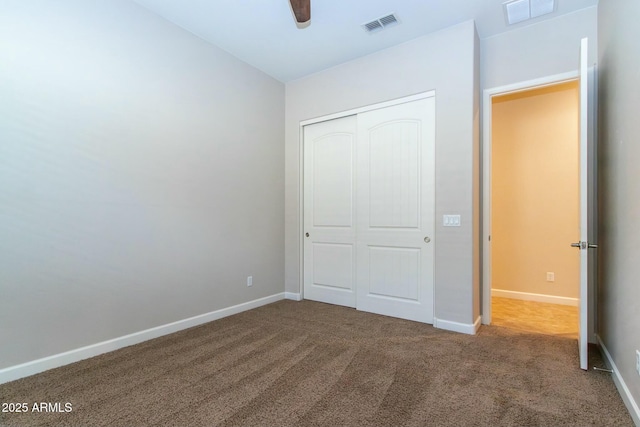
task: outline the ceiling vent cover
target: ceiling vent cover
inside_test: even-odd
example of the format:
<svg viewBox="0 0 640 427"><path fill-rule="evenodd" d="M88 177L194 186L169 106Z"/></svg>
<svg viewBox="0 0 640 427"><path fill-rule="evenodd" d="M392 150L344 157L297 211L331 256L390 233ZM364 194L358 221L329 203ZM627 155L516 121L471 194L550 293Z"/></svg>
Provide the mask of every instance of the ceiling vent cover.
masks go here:
<svg viewBox="0 0 640 427"><path fill-rule="evenodd" d="M390 14L385 16L384 16L367 23L361 25L364 29L364 30L370 33L379 31L385 28L400 23L395 14Z"/></svg>

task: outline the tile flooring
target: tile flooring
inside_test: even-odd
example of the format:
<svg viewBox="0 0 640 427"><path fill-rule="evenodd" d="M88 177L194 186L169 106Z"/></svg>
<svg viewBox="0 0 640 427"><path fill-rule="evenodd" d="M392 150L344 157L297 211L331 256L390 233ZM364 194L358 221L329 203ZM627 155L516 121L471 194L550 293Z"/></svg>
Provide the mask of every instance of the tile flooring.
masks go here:
<svg viewBox="0 0 640 427"><path fill-rule="evenodd" d="M577 338L578 328L578 311L577 307L497 297L492 297L492 325L542 334L565 336L569 338Z"/></svg>

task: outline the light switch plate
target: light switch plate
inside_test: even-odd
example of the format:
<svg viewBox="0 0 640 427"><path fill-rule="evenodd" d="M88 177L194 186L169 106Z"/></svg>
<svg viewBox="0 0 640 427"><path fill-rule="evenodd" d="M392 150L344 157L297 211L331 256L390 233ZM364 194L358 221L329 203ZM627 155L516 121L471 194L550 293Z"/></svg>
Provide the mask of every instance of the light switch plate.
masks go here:
<svg viewBox="0 0 640 427"><path fill-rule="evenodd" d="M443 215L443 226L448 227L460 227L461 223L461 216L459 215Z"/></svg>

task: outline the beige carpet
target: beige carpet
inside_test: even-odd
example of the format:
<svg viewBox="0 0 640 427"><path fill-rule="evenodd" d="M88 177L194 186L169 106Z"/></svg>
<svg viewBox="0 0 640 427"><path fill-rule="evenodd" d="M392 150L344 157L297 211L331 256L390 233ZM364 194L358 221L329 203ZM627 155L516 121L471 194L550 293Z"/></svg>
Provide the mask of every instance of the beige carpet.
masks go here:
<svg viewBox="0 0 640 427"><path fill-rule="evenodd" d="M0 413L1 426L440 426L633 426L609 374L579 370L576 340L555 336L529 334L501 327L483 327L477 337L449 332L421 324L319 303L284 301L0 386L0 402L71 402L71 413Z"/></svg>

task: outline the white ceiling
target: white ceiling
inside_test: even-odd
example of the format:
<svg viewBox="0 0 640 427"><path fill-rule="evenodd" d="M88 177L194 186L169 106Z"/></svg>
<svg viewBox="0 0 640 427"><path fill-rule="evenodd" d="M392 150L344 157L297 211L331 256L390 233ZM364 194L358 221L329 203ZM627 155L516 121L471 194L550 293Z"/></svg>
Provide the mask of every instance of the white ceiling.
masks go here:
<svg viewBox="0 0 640 427"><path fill-rule="evenodd" d="M297 28L288 0L133 0L141 5L283 82L291 81L347 61L471 19L475 20L479 35L483 38L596 5L599 0L558 0L556 12L508 27L505 23L502 0L311 0L311 24L302 30ZM395 13L401 23L379 32L368 34L360 25L391 13Z"/></svg>

